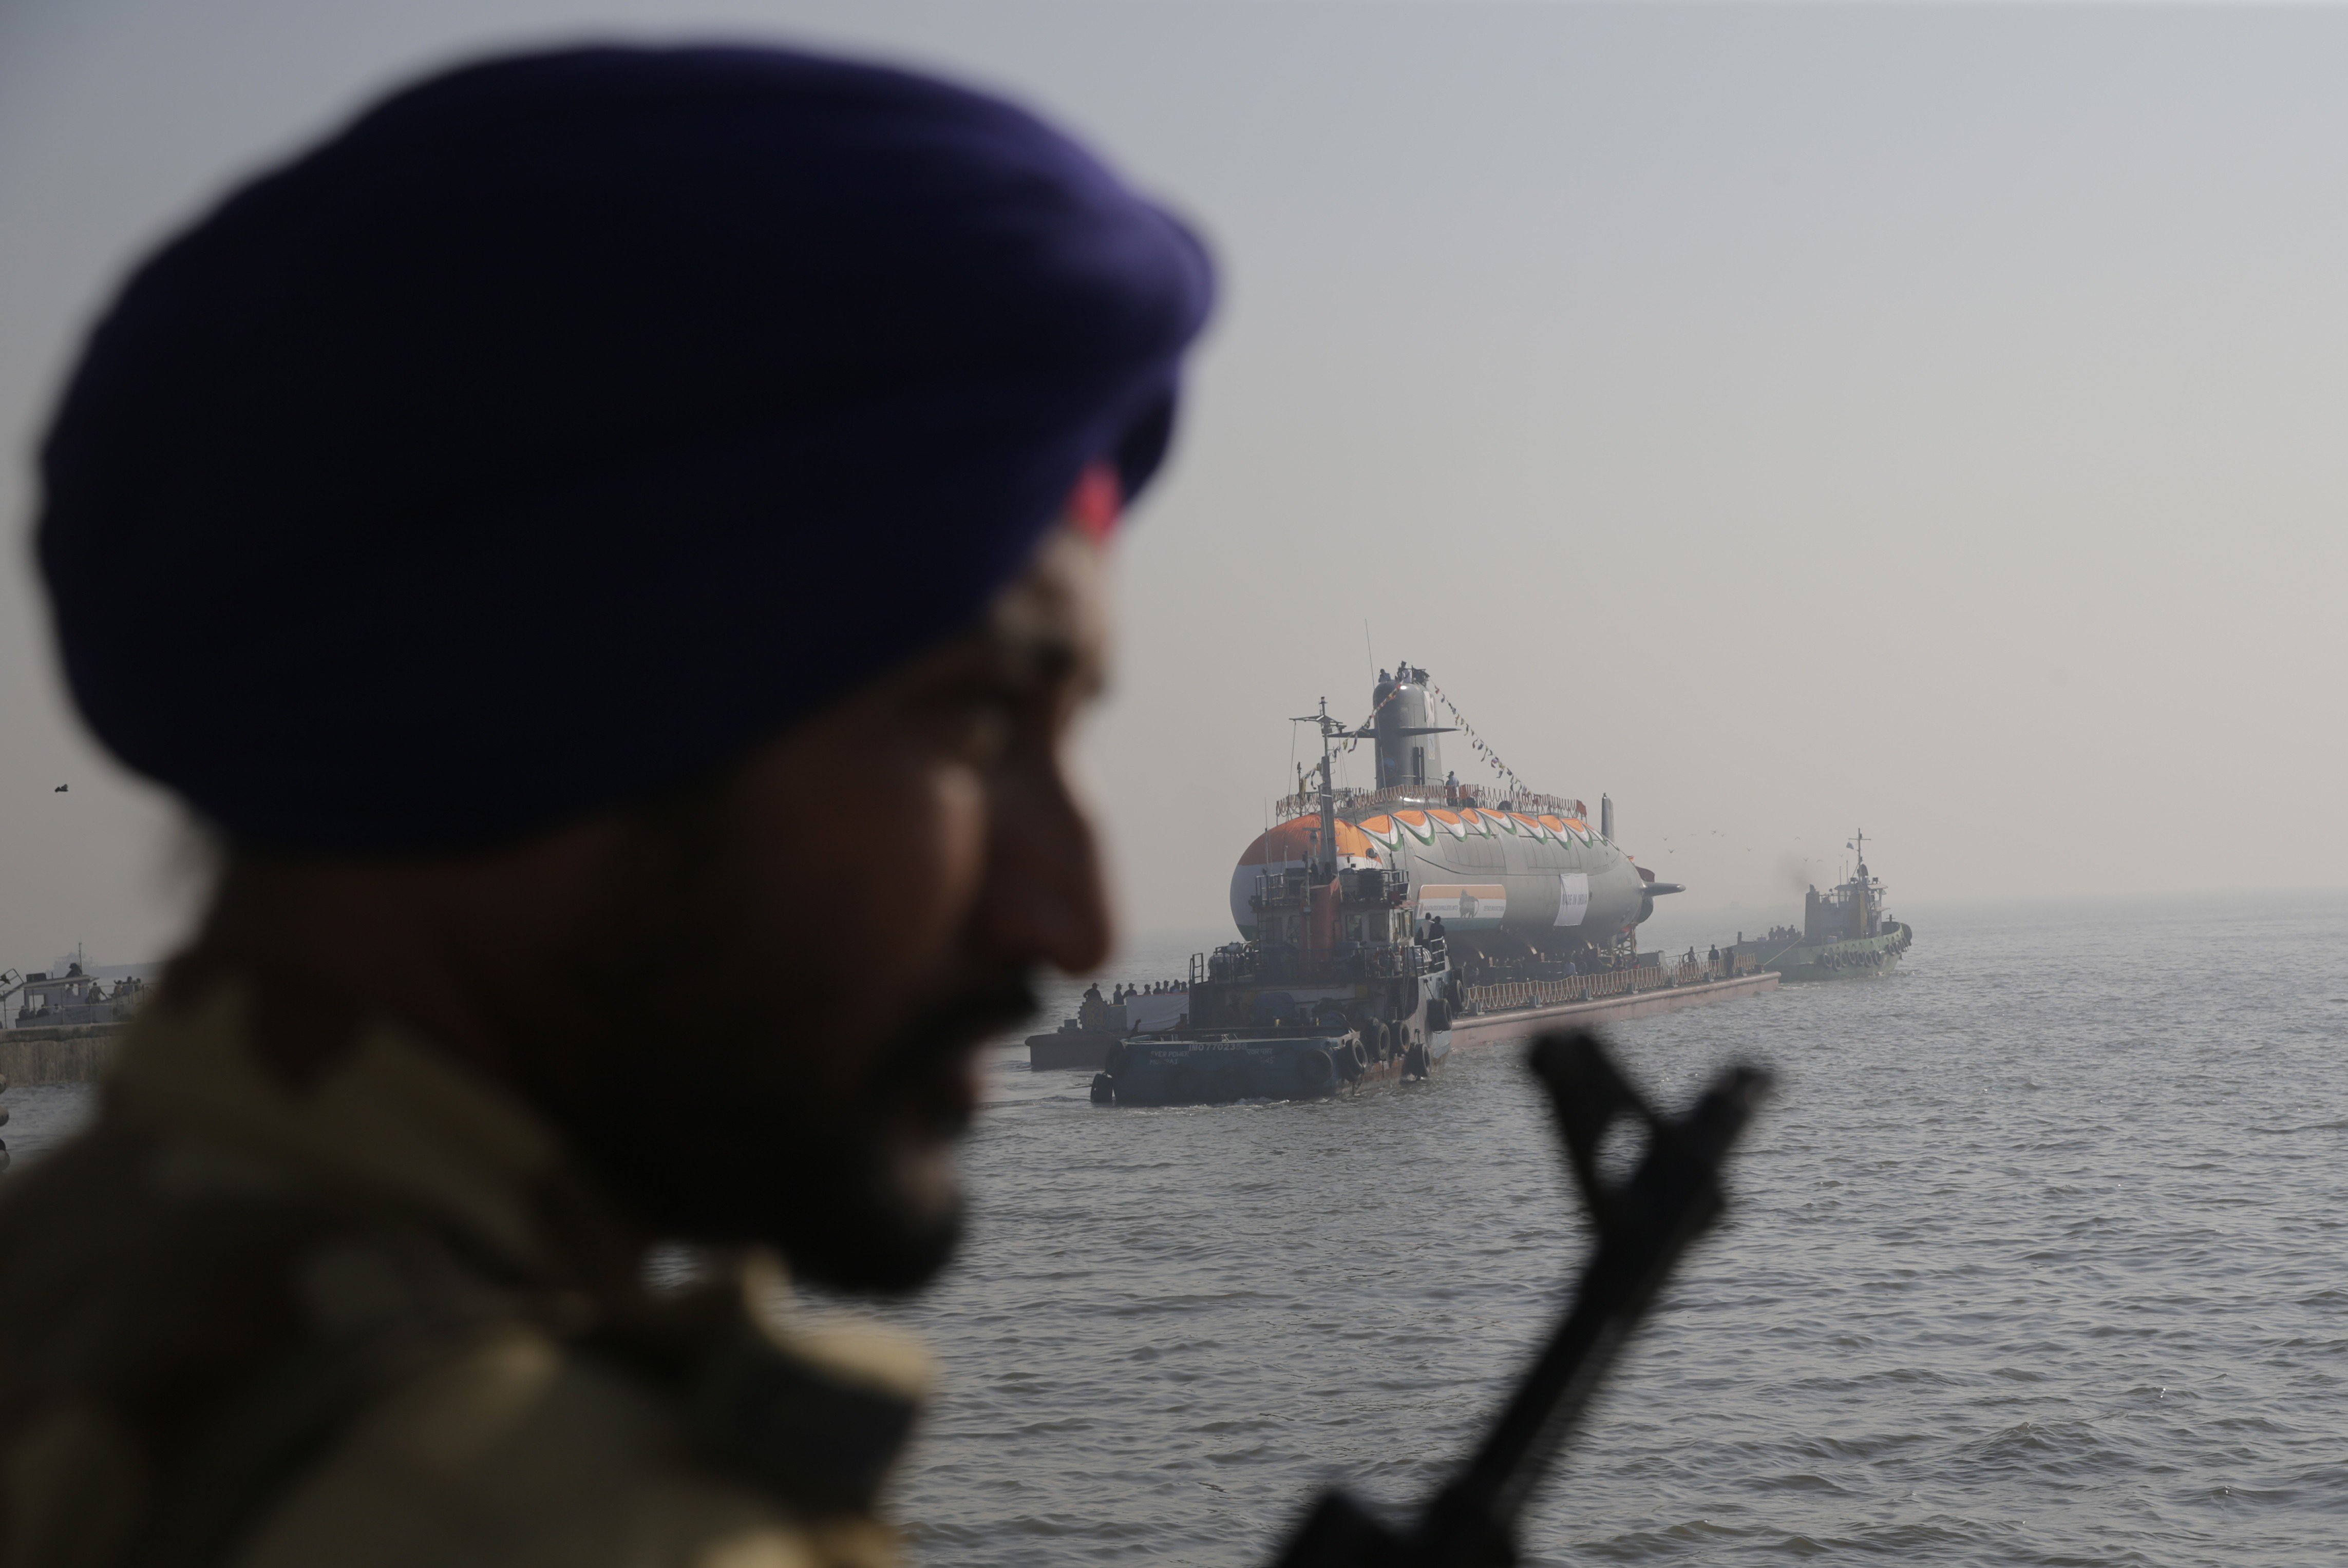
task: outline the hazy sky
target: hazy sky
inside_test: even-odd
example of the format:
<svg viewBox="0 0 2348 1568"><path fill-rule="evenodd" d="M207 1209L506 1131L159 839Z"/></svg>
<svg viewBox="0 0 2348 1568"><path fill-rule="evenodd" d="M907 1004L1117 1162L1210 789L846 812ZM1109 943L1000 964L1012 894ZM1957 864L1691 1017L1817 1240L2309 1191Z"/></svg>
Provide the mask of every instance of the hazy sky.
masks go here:
<svg viewBox="0 0 2348 1568"><path fill-rule="evenodd" d="M1617 804L1625 845L1704 907L1759 907L1828 874L1854 826L1880 840L1874 865L1910 899L2119 891L2177 903L2209 890L2348 885L2343 671L2348 664L2348 12L2329 9L1252 3L559 5L541 0L0 0L0 502L18 541L0 589L0 963L36 964L83 939L99 958L146 958L169 948L189 901L169 806L97 754L63 703L25 544L30 446L78 335L129 261L243 172L319 133L365 97L435 62L496 46L618 32L752 35L880 54L1006 88L1089 138L1211 236L1228 283L1174 466L1121 547L1126 633L1118 686L1086 742L1131 925L1169 930L1220 924L1230 866L1292 772L1290 725L1321 696L1358 718L1375 661L1424 664L1530 784Z"/></svg>

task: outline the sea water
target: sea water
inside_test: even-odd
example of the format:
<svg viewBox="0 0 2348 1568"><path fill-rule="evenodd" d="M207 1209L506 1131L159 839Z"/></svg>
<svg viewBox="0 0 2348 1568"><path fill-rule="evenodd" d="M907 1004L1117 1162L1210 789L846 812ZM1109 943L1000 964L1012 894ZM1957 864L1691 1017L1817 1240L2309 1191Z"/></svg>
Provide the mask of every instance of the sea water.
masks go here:
<svg viewBox="0 0 2348 1568"><path fill-rule="evenodd" d="M1550 1562L2281 1564L2348 1561L2348 897L2306 895L2149 908L2109 902L1907 912L1919 939L1895 977L1815 985L1622 1023L1607 1031L1622 1061L1660 1103L1679 1105L1732 1058L1766 1061L1782 1083L1735 1164L1729 1224L1690 1257L1526 1523L1528 1554ZM1340 1482L1396 1506L1426 1497L1468 1450L1553 1318L1587 1239L1541 1098L1513 1046L1461 1051L1434 1080L1318 1103L1137 1110L1091 1106L1084 1073L1031 1073L1007 1050L968 1168L978 1207L971 1247L940 1289L907 1312L942 1356L944 1391L897 1499L923 1564L1260 1563L1321 1487ZM1174 972L1172 952L1125 966L1128 979Z"/></svg>
<svg viewBox="0 0 2348 1568"><path fill-rule="evenodd" d="M1732 1058L1767 1061L1782 1084L1736 1162L1730 1221L1692 1255L1525 1523L1527 1554L1542 1562L2295 1564L2348 1560L2348 898L2297 895L2157 907L2086 903L1902 911L1919 938L1895 977L1812 986L1627 1022L1608 1031L1621 1059L1659 1103L1679 1105ZM941 1393L891 1501L922 1568L1262 1563L1318 1489L1339 1482L1397 1508L1426 1496L1461 1459L1554 1317L1588 1240L1541 1100L1513 1046L1461 1051L1432 1080L1324 1102L1126 1111L1089 1104L1086 1073L1031 1073L1014 1045L989 1061L990 1102L968 1153L974 1228L963 1257L932 1294L887 1314L921 1330L940 1356ZM14 1090L9 1140L22 1166L87 1113L86 1090ZM1194 943L1139 944L1108 982L1173 975ZM1076 999L1056 987L1046 1029Z"/></svg>

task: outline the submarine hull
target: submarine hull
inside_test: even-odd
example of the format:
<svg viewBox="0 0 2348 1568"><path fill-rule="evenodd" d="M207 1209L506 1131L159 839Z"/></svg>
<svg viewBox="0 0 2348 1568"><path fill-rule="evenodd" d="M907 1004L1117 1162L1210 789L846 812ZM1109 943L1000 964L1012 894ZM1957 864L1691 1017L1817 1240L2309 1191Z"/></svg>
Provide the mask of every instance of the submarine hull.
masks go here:
<svg viewBox="0 0 2348 1568"><path fill-rule="evenodd" d="M1622 852L1573 816L1433 805L1404 806L1336 824L1340 863L1346 867L1376 866L1406 874L1412 913L1421 921L1439 917L1454 948L1469 952L1521 943L1548 951L1578 944L1608 947L1649 916L1653 903L1638 869ZM1301 817L1258 837L1234 868L1230 888L1233 923L1247 940L1275 938L1281 934L1260 928L1263 917L1251 902L1262 879L1310 865L1318 825Z"/></svg>
<svg viewBox="0 0 2348 1568"><path fill-rule="evenodd" d="M1380 841L1389 866L1406 874L1413 905L1421 918L1439 917L1454 948L1474 950L1503 938L1547 950L1573 943L1608 946L1643 919L1652 907L1635 866L1620 851L1594 835L1583 843L1568 819L1538 832L1539 819L1510 819L1514 833L1491 825L1498 814L1437 811L1406 814L1426 818L1423 829L1394 813L1394 830L1381 836L1376 818L1363 825Z"/></svg>

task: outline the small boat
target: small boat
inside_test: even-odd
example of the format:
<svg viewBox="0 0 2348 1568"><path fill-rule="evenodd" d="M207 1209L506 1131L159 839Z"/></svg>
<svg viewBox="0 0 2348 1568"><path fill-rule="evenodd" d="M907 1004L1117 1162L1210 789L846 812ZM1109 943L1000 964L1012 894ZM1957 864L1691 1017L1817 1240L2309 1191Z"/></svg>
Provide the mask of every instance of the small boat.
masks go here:
<svg viewBox="0 0 2348 1568"><path fill-rule="evenodd" d="M1056 1030L1026 1037L1031 1071L1098 1070L1105 1066L1109 1048L1132 1035L1161 1032L1181 1027L1188 1020L1189 996L1169 980L1159 990L1136 990L1115 1003L1102 998L1097 984L1089 987L1076 1016L1065 1019Z"/></svg>
<svg viewBox="0 0 2348 1568"><path fill-rule="evenodd" d="M1031 1071L1099 1070L1105 1064L1109 1049L1124 1038L1122 1031L1101 1028L1087 1028L1074 1017L1064 1020L1056 1030L1026 1037Z"/></svg>
<svg viewBox="0 0 2348 1568"><path fill-rule="evenodd" d="M1752 954L1762 968L1776 971L1786 981L1817 981L1881 977L1890 974L1914 938L1910 927L1890 917L1883 907L1888 887L1871 874L1864 858L1864 834L1859 833L1851 844L1859 855L1855 875L1823 894L1814 886L1807 890L1803 931L1735 945L1732 955Z"/></svg>

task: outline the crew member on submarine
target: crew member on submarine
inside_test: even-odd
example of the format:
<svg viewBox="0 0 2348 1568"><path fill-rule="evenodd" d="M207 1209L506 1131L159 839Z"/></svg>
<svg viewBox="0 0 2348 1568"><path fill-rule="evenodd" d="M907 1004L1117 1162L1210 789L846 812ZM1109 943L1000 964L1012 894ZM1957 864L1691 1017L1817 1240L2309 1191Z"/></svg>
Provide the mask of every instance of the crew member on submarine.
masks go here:
<svg viewBox="0 0 2348 1568"><path fill-rule="evenodd" d="M1031 973L1097 967L1110 938L1092 830L1062 768L1067 726L1102 679L1105 540L1167 452L1183 355L1209 313L1212 272L1198 240L1063 135L1005 102L905 72L752 47L590 47L493 58L411 86L220 202L138 268L89 336L46 437L37 543L73 697L96 736L218 835L224 866L201 928L135 1026L94 1126L0 1196L0 1555L22 1568L474 1564L880 1564L893 1554L873 1500L918 1408L921 1353L877 1334L817 1333L774 1306L780 1270L868 1292L917 1288L950 1255L960 1224L951 1154L973 1107L976 1047L1031 1009ZM650 1248L701 1243L710 1264L692 1288L644 1285ZM837 829L838 779L891 803L875 833ZM717 980L675 990L649 982L689 967Z"/></svg>

